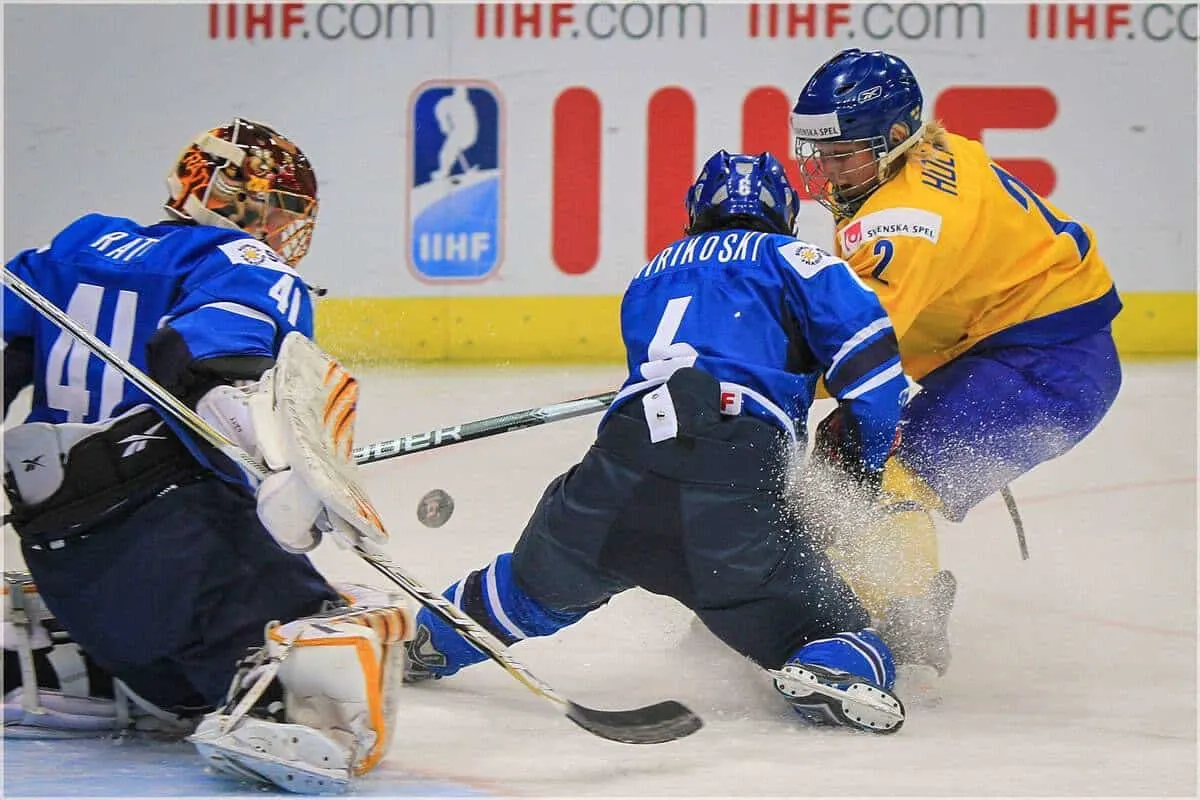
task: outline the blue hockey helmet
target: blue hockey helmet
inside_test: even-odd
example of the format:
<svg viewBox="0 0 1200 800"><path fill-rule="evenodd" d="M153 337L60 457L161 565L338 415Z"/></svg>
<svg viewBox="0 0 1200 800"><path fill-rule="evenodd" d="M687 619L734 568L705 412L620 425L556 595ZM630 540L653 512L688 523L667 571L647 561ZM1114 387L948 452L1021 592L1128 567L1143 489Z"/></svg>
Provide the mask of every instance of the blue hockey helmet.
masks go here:
<svg viewBox="0 0 1200 800"><path fill-rule="evenodd" d="M790 117L796 159L809 194L836 213L849 217L890 174L889 167L923 137L923 94L912 71L902 59L884 52L847 49L834 56L814 73L801 92Z"/></svg>
<svg viewBox="0 0 1200 800"><path fill-rule="evenodd" d="M758 220L773 232L791 234L799 206L799 197L789 182L783 165L769 151L757 155L733 154L720 149L706 161L696 181L688 190L685 203L689 219L688 234L718 227L737 218Z"/></svg>

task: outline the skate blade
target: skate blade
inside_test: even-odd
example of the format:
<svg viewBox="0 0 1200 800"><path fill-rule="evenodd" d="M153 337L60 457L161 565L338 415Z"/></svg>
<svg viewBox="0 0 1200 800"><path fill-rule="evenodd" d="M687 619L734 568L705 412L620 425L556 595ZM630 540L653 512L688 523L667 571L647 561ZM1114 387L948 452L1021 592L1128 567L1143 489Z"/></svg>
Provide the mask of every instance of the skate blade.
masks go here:
<svg viewBox="0 0 1200 800"><path fill-rule="evenodd" d="M790 664L777 671L770 671L775 680L775 688L795 705L806 708L825 708L839 724L861 731L875 733L894 733L901 728L905 720L904 704L891 694L860 679L850 679L844 688L825 682L836 678L824 675L825 681L812 669Z"/></svg>

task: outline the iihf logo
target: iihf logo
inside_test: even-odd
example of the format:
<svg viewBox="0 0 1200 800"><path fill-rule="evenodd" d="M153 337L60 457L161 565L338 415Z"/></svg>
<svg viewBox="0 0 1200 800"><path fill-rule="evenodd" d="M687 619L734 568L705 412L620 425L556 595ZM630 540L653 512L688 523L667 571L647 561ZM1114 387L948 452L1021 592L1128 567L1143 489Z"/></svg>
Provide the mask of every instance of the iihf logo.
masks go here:
<svg viewBox="0 0 1200 800"><path fill-rule="evenodd" d="M496 89L477 81L445 80L418 86L410 106L412 153L408 214L411 265L421 277L436 280L479 280L491 274L500 264L502 249L503 176L501 167L502 129L501 106Z"/></svg>

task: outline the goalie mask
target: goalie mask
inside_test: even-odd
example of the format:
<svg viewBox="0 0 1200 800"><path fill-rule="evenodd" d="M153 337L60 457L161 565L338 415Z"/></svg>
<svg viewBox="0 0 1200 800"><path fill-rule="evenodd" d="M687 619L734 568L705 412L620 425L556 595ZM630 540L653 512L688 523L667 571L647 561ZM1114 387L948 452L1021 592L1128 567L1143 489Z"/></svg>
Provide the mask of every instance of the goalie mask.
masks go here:
<svg viewBox="0 0 1200 800"><path fill-rule="evenodd" d="M236 117L232 123L200 134L183 150L167 177L169 193L165 208L172 216L208 225L239 229L267 244L291 266L295 267L308 251L318 206L316 177L308 159L294 143L265 124Z"/></svg>

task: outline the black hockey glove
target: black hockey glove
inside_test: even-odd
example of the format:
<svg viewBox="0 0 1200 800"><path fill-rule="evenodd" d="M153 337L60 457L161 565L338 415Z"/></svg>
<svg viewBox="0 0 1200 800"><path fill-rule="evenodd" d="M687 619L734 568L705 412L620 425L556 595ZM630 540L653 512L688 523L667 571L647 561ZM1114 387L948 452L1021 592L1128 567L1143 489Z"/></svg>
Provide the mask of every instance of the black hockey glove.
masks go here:
<svg viewBox="0 0 1200 800"><path fill-rule="evenodd" d="M841 404L825 418L816 427L812 459L817 463L825 465L839 472L855 483L872 499L879 494L882 478L883 469L870 469L864 464L861 453L861 441L857 421L852 414L847 414Z"/></svg>

